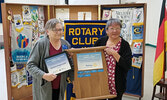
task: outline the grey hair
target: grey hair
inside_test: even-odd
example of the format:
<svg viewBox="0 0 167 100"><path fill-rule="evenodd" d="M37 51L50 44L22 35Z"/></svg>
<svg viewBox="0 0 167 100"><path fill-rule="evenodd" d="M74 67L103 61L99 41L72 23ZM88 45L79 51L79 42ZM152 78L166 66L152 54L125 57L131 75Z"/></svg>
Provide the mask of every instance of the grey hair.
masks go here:
<svg viewBox="0 0 167 100"><path fill-rule="evenodd" d="M110 25L111 27L112 24L116 24L120 25L120 28L122 28L122 24L120 19L112 18L110 18L107 22L105 28L106 31Z"/></svg>
<svg viewBox="0 0 167 100"><path fill-rule="evenodd" d="M54 27L55 29L56 24L60 23L62 26L63 28L63 25L61 21L55 18L48 20L45 25L45 31L48 30L53 30Z"/></svg>

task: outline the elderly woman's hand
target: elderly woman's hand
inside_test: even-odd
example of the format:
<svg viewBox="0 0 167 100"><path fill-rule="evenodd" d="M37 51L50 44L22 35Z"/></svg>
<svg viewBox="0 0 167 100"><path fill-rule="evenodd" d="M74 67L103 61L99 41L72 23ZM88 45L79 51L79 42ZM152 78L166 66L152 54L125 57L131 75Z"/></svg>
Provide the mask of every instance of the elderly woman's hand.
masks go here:
<svg viewBox="0 0 167 100"><path fill-rule="evenodd" d="M113 55L113 53L117 53L112 47L108 47L104 49L104 52L105 50L108 55Z"/></svg>
<svg viewBox="0 0 167 100"><path fill-rule="evenodd" d="M53 81L57 76L57 75L49 73L45 73L42 78L48 81Z"/></svg>
<svg viewBox="0 0 167 100"><path fill-rule="evenodd" d="M108 47L104 49L104 52L105 50L108 55L112 55L116 60L118 62L120 58L120 55L112 48L114 47Z"/></svg>

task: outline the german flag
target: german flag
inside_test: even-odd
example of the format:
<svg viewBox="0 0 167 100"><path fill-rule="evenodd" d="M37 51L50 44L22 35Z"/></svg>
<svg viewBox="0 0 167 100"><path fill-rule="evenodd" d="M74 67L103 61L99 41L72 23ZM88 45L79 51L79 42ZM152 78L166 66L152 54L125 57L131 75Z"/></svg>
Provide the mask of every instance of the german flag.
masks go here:
<svg viewBox="0 0 167 100"><path fill-rule="evenodd" d="M167 13L166 8L167 10L166 5L166 0L163 0L162 5L161 12L160 21L158 35L157 42L157 46L156 51L154 64L153 77L153 85L155 86L157 83L158 82L164 77L164 73L165 69L164 64L165 60L164 57L165 59L165 54L166 52L164 47L164 43L166 43L167 41Z"/></svg>

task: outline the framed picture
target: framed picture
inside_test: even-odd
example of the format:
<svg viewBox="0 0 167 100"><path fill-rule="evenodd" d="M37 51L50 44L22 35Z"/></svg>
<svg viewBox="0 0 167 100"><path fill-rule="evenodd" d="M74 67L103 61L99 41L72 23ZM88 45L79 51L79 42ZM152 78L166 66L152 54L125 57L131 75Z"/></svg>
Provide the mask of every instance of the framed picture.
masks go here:
<svg viewBox="0 0 167 100"><path fill-rule="evenodd" d="M64 51L64 52L51 56L44 59L45 61L45 63L48 69L49 73L58 74L59 74L66 71L71 69L71 65L66 51Z"/></svg>

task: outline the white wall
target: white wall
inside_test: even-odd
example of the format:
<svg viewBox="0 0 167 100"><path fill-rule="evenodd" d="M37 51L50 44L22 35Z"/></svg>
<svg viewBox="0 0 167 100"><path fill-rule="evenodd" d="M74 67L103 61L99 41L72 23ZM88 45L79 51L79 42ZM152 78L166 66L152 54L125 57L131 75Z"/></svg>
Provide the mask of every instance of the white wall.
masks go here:
<svg viewBox="0 0 167 100"><path fill-rule="evenodd" d="M93 5L106 4L119 4L119 0L69 0L69 5Z"/></svg>
<svg viewBox="0 0 167 100"><path fill-rule="evenodd" d="M3 38L3 30L2 23L0 23L0 43L2 43L4 41ZM0 45L1 48L1 44Z"/></svg>
<svg viewBox="0 0 167 100"><path fill-rule="evenodd" d="M3 30L2 23L0 23L0 35L3 35Z"/></svg>
<svg viewBox="0 0 167 100"><path fill-rule="evenodd" d="M146 32L146 43L150 43L151 44L156 45L157 41L157 40L159 25L160 16L162 3L163 0L148 0L147 3L147 17L146 21L147 19Z"/></svg>
<svg viewBox="0 0 167 100"><path fill-rule="evenodd" d="M4 49L0 49L0 100L7 100L7 94L8 96L7 91L6 77L6 73L5 64L5 58L4 60L5 56L4 53Z"/></svg>
<svg viewBox="0 0 167 100"><path fill-rule="evenodd" d="M29 4L43 4L54 5L58 2L55 2L58 0L4 0L6 4L7 3L16 3Z"/></svg>

